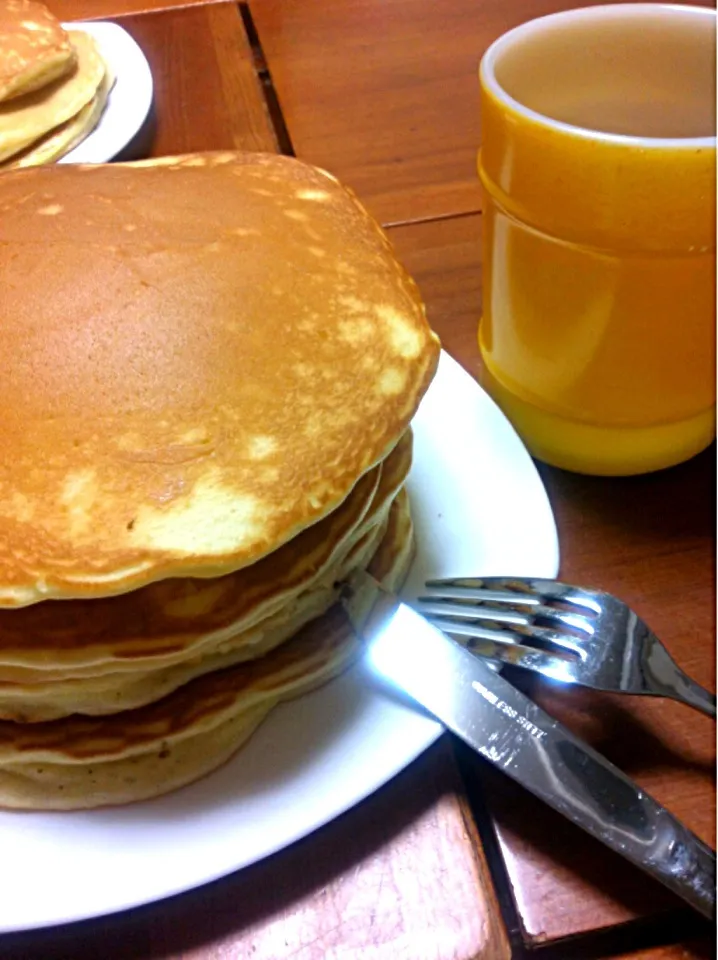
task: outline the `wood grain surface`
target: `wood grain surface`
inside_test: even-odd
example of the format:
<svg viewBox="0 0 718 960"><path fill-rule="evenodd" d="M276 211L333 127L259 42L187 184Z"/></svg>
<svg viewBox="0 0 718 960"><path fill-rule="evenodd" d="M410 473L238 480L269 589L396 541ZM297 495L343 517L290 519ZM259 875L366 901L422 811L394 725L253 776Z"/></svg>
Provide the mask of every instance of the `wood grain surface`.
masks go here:
<svg viewBox="0 0 718 960"><path fill-rule="evenodd" d="M488 45L505 31L526 20L563 9L590 5L598 0L416 0L248 0L296 155L327 168L355 189L384 224L479 211L481 199L476 173L476 152L481 140L477 64Z"/></svg>
<svg viewBox="0 0 718 960"><path fill-rule="evenodd" d="M621 595L654 628L680 664L706 686L715 690L714 562L715 550L715 452L712 448L685 465L651 475L623 479L582 477L544 466L539 468L555 513L562 552L561 575L567 581L599 587ZM477 758L486 802L496 828L526 944L533 945L598 930L676 908L678 901L555 813L541 805ZM669 701L603 695L575 688L552 694L538 684L524 684L542 705L604 753L712 845L715 841L715 723L689 708ZM480 215L394 227L388 232L402 260L416 278L427 304L428 315L448 351L474 376L480 371L476 332L480 309ZM491 509L491 504L477 504L477 509ZM511 677L521 684L522 676L515 672Z"/></svg>
<svg viewBox="0 0 718 960"><path fill-rule="evenodd" d="M119 159L133 159L148 156L161 156L205 150L232 149L277 151L276 139L239 11L234 4L221 3L208 6L197 6L175 11L125 17L119 21L143 49L151 68L154 82L154 103L150 119Z"/></svg>
<svg viewBox="0 0 718 960"><path fill-rule="evenodd" d="M43 931L0 937L1 960L132 960L143 958L195 960L509 960L509 949L470 812L465 804L448 743L443 738L408 769L354 810L281 853L228 878L167 901L120 915Z"/></svg>

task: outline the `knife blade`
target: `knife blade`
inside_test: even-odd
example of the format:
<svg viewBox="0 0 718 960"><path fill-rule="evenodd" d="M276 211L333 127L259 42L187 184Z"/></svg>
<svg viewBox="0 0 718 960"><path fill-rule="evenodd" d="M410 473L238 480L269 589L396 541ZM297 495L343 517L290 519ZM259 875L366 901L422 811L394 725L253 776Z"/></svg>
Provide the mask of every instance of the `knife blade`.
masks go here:
<svg viewBox="0 0 718 960"><path fill-rule="evenodd" d="M565 817L663 884L710 920L716 913L716 853L668 811L605 758L559 723L489 666L425 620L418 612L385 590L363 571L350 578L343 599L344 607L366 645L366 654L374 673L402 689L487 760ZM369 590L376 596L372 611L362 624L351 599Z"/></svg>

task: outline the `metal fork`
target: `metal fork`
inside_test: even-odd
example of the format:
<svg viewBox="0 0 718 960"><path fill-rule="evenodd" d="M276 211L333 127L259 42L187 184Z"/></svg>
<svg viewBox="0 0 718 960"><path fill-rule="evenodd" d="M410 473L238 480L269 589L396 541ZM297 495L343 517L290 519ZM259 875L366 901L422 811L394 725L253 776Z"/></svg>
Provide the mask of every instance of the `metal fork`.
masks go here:
<svg viewBox="0 0 718 960"><path fill-rule="evenodd" d="M496 662L531 670L548 678L605 691L662 696L677 700L716 718L716 697L700 686L678 667L663 644L635 612L612 594L543 579L521 579L490 577L434 580L425 583L431 594L419 598L418 609L427 619L475 653Z"/></svg>

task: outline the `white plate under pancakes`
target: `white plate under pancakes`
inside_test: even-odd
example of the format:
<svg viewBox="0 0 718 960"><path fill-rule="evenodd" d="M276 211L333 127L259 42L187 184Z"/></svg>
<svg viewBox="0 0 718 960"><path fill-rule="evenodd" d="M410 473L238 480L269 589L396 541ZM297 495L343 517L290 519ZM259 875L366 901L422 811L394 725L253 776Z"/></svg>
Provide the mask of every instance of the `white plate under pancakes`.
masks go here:
<svg viewBox="0 0 718 960"><path fill-rule="evenodd" d="M248 743L226 766L198 783L163 798L122 808L59 814L0 813L0 933L77 920L136 906L186 890L251 864L301 838L359 802L411 762L440 735L440 725L383 693L362 664L326 687L275 710ZM419 551L405 593L415 595L427 577L502 573L551 577L558 572L558 541L553 516L540 479L525 449L502 414L471 378L444 353L439 370L415 420L415 460L409 482Z"/></svg>
<svg viewBox="0 0 718 960"><path fill-rule="evenodd" d="M132 37L122 28L114 23L89 21L63 24L66 29L79 29L91 34L95 40L102 56L114 75L115 81L99 123L81 143L57 162L61 163L105 163L117 155L132 139L141 127L151 107L153 92L153 82L149 65L141 49Z"/></svg>

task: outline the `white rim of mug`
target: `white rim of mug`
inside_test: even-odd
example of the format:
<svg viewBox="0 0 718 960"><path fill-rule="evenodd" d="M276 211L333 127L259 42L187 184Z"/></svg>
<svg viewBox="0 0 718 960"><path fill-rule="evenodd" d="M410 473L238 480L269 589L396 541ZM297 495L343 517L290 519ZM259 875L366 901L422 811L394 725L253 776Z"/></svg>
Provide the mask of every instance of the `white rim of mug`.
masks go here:
<svg viewBox="0 0 718 960"><path fill-rule="evenodd" d="M598 131L556 120L526 106L515 99L500 85L495 75L495 63L497 58L506 48L521 38L557 21L602 19L609 16L628 17L635 14L644 15L649 11L672 11L716 19L716 10L708 7L678 4L646 3L622 3L579 8L551 14L528 21L508 31L491 44L482 58L480 66L480 77L483 84L499 100L507 104L511 109L537 124L577 137L619 145L647 148L668 148L699 149L716 147L716 136L684 138L672 138L644 137Z"/></svg>

